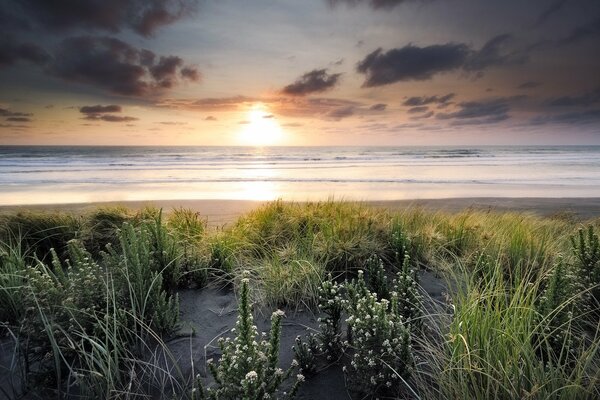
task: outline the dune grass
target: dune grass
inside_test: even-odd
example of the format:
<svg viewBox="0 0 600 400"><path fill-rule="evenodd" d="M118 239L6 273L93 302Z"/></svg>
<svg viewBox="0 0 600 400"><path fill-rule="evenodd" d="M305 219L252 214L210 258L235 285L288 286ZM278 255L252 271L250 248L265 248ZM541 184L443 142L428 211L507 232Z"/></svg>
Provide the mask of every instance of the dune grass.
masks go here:
<svg viewBox="0 0 600 400"><path fill-rule="evenodd" d="M600 221L578 221L560 216L544 218L522 213L500 213L470 210L452 214L414 209L392 212L363 204L338 202L290 203L279 201L263 205L224 229L210 230L201 215L181 208L167 213L150 207L136 212L122 208L101 208L82 215L25 212L0 216L0 330L14 345L15 360L9 373L19 376L20 386L8 399L36 387L48 396L127 397L168 390L176 397L193 397L186 377L181 376L163 341L177 325L177 289L212 284L237 288L246 276L252 299L270 308L318 308L320 291L324 282L351 280L374 259L380 260L385 275L394 276L406 257L412 268L432 270L447 279L449 290L447 303L428 302L418 335L413 334L414 372L406 381L405 395L417 398L583 399L600 397L599 310L600 261L597 234Z"/></svg>

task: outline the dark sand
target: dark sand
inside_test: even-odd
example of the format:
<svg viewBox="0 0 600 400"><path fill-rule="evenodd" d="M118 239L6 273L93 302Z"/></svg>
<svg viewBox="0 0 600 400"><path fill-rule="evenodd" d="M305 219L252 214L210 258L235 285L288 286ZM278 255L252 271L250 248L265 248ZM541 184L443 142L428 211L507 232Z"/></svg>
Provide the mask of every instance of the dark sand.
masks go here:
<svg viewBox="0 0 600 400"><path fill-rule="evenodd" d="M205 288L200 290L184 290L179 292L181 319L182 328L177 336L167 341L167 345L175 357L184 376L201 375L208 383L212 380L205 364L208 359L218 360L220 353L218 346L218 338L230 336L237 317L237 300L232 290ZM308 378L299 390L298 398L308 400L345 399L358 398L348 395L341 363L336 365L319 365L323 369L317 374ZM309 310L289 310L283 309L287 316L283 319L280 352L280 366L283 370L289 367L294 356L292 348L296 337L318 332L318 316ZM422 270L419 274L420 285L427 294L425 298L428 303L443 303L447 290L442 279L428 271ZM268 332L270 327L270 315L275 310L255 304L255 322L260 332Z"/></svg>
<svg viewBox="0 0 600 400"><path fill-rule="evenodd" d="M561 213L569 213L580 219L588 219L600 216L600 198L450 198L446 199L429 199L378 201L363 202L373 206L396 210L412 207L422 207L426 209L452 212L456 212L471 208L481 210L526 212L544 216L549 216ZM139 209L149 205L162 208L167 212L172 209L181 207L191 209L199 213L207 219L209 226L222 226L236 220L239 216L252 210L268 202L245 200L158 200L150 201L99 202L95 203L60 204L9 206L0 206L0 213L28 210L41 211L57 211L77 213L83 213L100 206L123 206L133 209Z"/></svg>

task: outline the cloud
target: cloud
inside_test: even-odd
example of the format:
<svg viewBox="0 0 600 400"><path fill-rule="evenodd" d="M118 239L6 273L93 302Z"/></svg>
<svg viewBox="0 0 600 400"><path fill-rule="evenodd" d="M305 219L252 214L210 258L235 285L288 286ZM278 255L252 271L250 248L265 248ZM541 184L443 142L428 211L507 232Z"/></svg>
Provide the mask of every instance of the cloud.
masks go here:
<svg viewBox="0 0 600 400"><path fill-rule="evenodd" d="M538 87L542 85L542 83L537 81L527 81L522 83L517 86L518 89L530 89Z"/></svg>
<svg viewBox="0 0 600 400"><path fill-rule="evenodd" d="M122 110L121 106L117 105L96 105L92 106L83 106L78 110L82 113L87 114L110 113L121 112Z"/></svg>
<svg viewBox="0 0 600 400"><path fill-rule="evenodd" d="M435 118L442 120L451 120L451 125L469 125L490 124L499 122L509 118L510 104L508 102L514 98L500 98L495 99L476 101L458 103L458 110L447 113L438 113Z"/></svg>
<svg viewBox="0 0 600 400"><path fill-rule="evenodd" d="M455 97L455 93L450 93L443 96L433 95L435 96L425 96L417 97L419 96L410 97L402 103L403 105L413 107L426 105L435 103L442 104L448 104L450 100Z"/></svg>
<svg viewBox="0 0 600 400"><path fill-rule="evenodd" d="M564 96L553 99L548 102L549 105L554 106L571 107L575 107L579 106L584 107L600 103L600 86L594 90L577 96Z"/></svg>
<svg viewBox="0 0 600 400"><path fill-rule="evenodd" d="M136 121L139 119L138 118L127 116L123 116L107 114L89 114L84 117L84 119L89 120L96 120L108 122L129 122Z"/></svg>
<svg viewBox="0 0 600 400"><path fill-rule="evenodd" d="M116 33L124 29L130 29L139 34L146 37L150 36L160 27L170 24L195 11L199 0L60 0L21 0L26 16L47 30L59 32L78 29L89 29L101 30Z"/></svg>
<svg viewBox="0 0 600 400"><path fill-rule="evenodd" d="M187 67L183 67L180 72L183 77L191 81L199 81L201 78L201 74L198 70L197 68L188 66Z"/></svg>
<svg viewBox="0 0 600 400"><path fill-rule="evenodd" d="M216 117L212 116L207 116L207 117L203 119L206 121L216 121L217 119Z"/></svg>
<svg viewBox="0 0 600 400"><path fill-rule="evenodd" d="M155 122L162 125L176 126L185 125L187 124L187 122L173 121L161 121L159 122Z"/></svg>
<svg viewBox="0 0 600 400"><path fill-rule="evenodd" d="M355 107L351 106L346 106L348 107L341 107L331 111L326 115L334 120L338 120L352 116L355 112Z"/></svg>
<svg viewBox="0 0 600 400"><path fill-rule="evenodd" d="M527 54L517 50L511 50L511 45L513 41L512 35L506 34L502 34L494 37L484 44L480 50L476 51L472 51L463 68L468 71L481 71L491 66L511 65L524 63L527 59Z"/></svg>
<svg viewBox="0 0 600 400"><path fill-rule="evenodd" d="M434 111L430 111L419 115L416 115L409 118L412 120L418 120L427 119L433 116L434 115Z"/></svg>
<svg viewBox="0 0 600 400"><path fill-rule="evenodd" d="M7 117L6 120L12 122L31 122L32 120L30 118L26 117Z"/></svg>
<svg viewBox="0 0 600 400"><path fill-rule="evenodd" d="M558 45L568 45L580 42L589 38L600 36L600 18L596 18L596 19L585 24L579 26L573 29L567 36L557 42Z"/></svg>
<svg viewBox="0 0 600 400"><path fill-rule="evenodd" d="M181 74L183 62L179 57L171 56L161 56L156 63L154 53L148 50L139 50L118 39L106 37L81 36L65 39L60 45L55 55L55 59L48 69L50 73L67 81L83 83L97 87L116 94L132 96L145 96L157 94L162 90L172 87L181 80L188 79L189 74Z"/></svg>
<svg viewBox="0 0 600 400"><path fill-rule="evenodd" d="M385 52L380 48L367 55L357 66L357 71L366 75L365 87L374 87L389 84L400 81L417 80L426 80L438 73L454 70L463 66L469 53L468 47L463 44L448 43L444 45L435 45L424 47L409 45L399 49L393 49Z"/></svg>
<svg viewBox="0 0 600 400"><path fill-rule="evenodd" d="M387 106L387 104L382 103L378 103L369 107L370 110L375 111L382 111L386 110Z"/></svg>
<svg viewBox="0 0 600 400"><path fill-rule="evenodd" d="M341 74L328 74L326 69L316 69L304 74L293 83L284 87L281 92L284 94L294 96L304 96L310 94L323 92L332 89L337 84Z"/></svg>
<svg viewBox="0 0 600 400"><path fill-rule="evenodd" d="M426 106L416 106L418 107L414 107L407 110L407 112L412 114L416 113L420 113L428 111L428 107Z"/></svg>
<svg viewBox="0 0 600 400"><path fill-rule="evenodd" d="M375 10L383 9L384 10L388 10L393 8L399 5L410 1L412 2L416 2L419 0L326 0L329 5L333 7L337 6L339 4L345 4L349 6L354 6L359 5L366 4L370 7ZM419 1L424 2L423 0Z"/></svg>
<svg viewBox="0 0 600 400"><path fill-rule="evenodd" d="M32 113L15 112L5 108L0 108L0 117L29 117L33 115Z"/></svg>
<svg viewBox="0 0 600 400"><path fill-rule="evenodd" d="M247 107L257 102L266 101L255 97L250 97L238 95L229 97L215 98L187 99L163 99L156 105L164 107L179 109L202 111L206 110L215 111L232 111L237 110L243 107Z"/></svg>
<svg viewBox="0 0 600 400"><path fill-rule="evenodd" d="M126 116L112 115L115 113L119 113L122 111L122 107L118 105L93 105L91 106L83 106L79 108L80 113L85 115L82 119L89 120L93 120L109 122L130 122L138 120L138 118Z"/></svg>
<svg viewBox="0 0 600 400"><path fill-rule="evenodd" d="M568 0L557 0L548 6L538 17L534 25L535 26L539 26L545 23L549 18L558 13L563 6Z"/></svg>
<svg viewBox="0 0 600 400"><path fill-rule="evenodd" d="M509 45L512 40L510 35L505 34L496 36L484 44L481 49L475 50L463 43L451 43L421 47L410 44L403 47L389 50L385 52L380 48L367 55L364 59L357 64L357 72L367 75L363 87L373 87L385 85L401 81L415 81L431 79L434 75L461 69L468 72L476 72L480 73L485 69L492 66L505 65L524 62L527 57L521 52L508 50Z"/></svg>
<svg viewBox="0 0 600 400"><path fill-rule="evenodd" d="M577 125L596 124L600 123L600 109L592 109L590 110L579 111L557 114L552 114L537 116L531 120L531 125L559 124L572 125Z"/></svg>
<svg viewBox="0 0 600 400"><path fill-rule="evenodd" d="M12 65L20 61L26 61L36 65L43 65L50 60L50 56L43 48L31 43L16 43L13 38L7 36L0 40L0 67L4 67Z"/></svg>
<svg viewBox="0 0 600 400"><path fill-rule="evenodd" d="M249 97L241 95L219 98L181 99L167 99L157 102L156 106L185 110L197 111L228 112L250 110L255 104L263 104L270 113L279 116L305 118L317 118L329 120L338 120L352 116L371 115L381 113L380 107L374 109L363 103L349 100L321 97L289 96L257 97Z"/></svg>

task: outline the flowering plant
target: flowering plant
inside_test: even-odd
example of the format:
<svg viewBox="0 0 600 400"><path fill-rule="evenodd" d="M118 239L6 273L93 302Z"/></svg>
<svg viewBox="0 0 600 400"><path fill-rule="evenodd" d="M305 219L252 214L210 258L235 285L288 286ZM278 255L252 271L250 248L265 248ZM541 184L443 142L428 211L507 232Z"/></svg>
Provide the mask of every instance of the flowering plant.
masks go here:
<svg viewBox="0 0 600 400"><path fill-rule="evenodd" d="M209 360L208 364L210 371L214 378L216 385L205 390L198 378L198 386L201 398L214 399L244 399L250 400L284 398L294 398L300 384L304 379L304 375L298 374L294 383L288 393L282 392L281 386L298 364L294 361L289 369L285 371L278 367L281 327L281 321L284 313L279 310L273 313L271 319L271 328L267 340L258 340L258 331L253 322L252 307L249 301L248 278L243 278L241 284L241 292L239 304L239 314L236 326L232 331L238 333L234 338L220 339L219 343L222 353L218 365Z"/></svg>

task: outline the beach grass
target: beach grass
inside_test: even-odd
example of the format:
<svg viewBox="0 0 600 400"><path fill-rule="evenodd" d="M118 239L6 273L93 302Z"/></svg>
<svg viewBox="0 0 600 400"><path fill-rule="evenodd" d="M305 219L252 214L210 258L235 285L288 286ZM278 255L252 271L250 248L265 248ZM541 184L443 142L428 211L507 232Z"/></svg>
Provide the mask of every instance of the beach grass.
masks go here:
<svg viewBox="0 0 600 400"><path fill-rule="evenodd" d="M199 213L181 208L166 212L150 207L135 211L118 207L97 209L83 214L22 212L0 215L0 289L2 333L15 352L7 373L13 375L11 389L0 388L7 398L15 398L34 389L48 396L127 397L164 391L182 398L194 398L193 381L181 373L165 342L178 325L178 289L211 285L238 289L246 277L252 299L267 309L310 309L318 313L321 288L330 280L342 285L358 276L374 258L380 260L385 275L391 279L405 261L415 270L428 270L446 280L447 300L425 300L421 331L412 334L415 365L402 393L413 398L583 399L600 397L599 315L600 258L597 241L600 220L580 221L561 213L547 218L524 213L467 210L453 214L416 208L392 211L361 203L339 202L291 203L280 201L265 204L222 229L211 229Z"/></svg>

